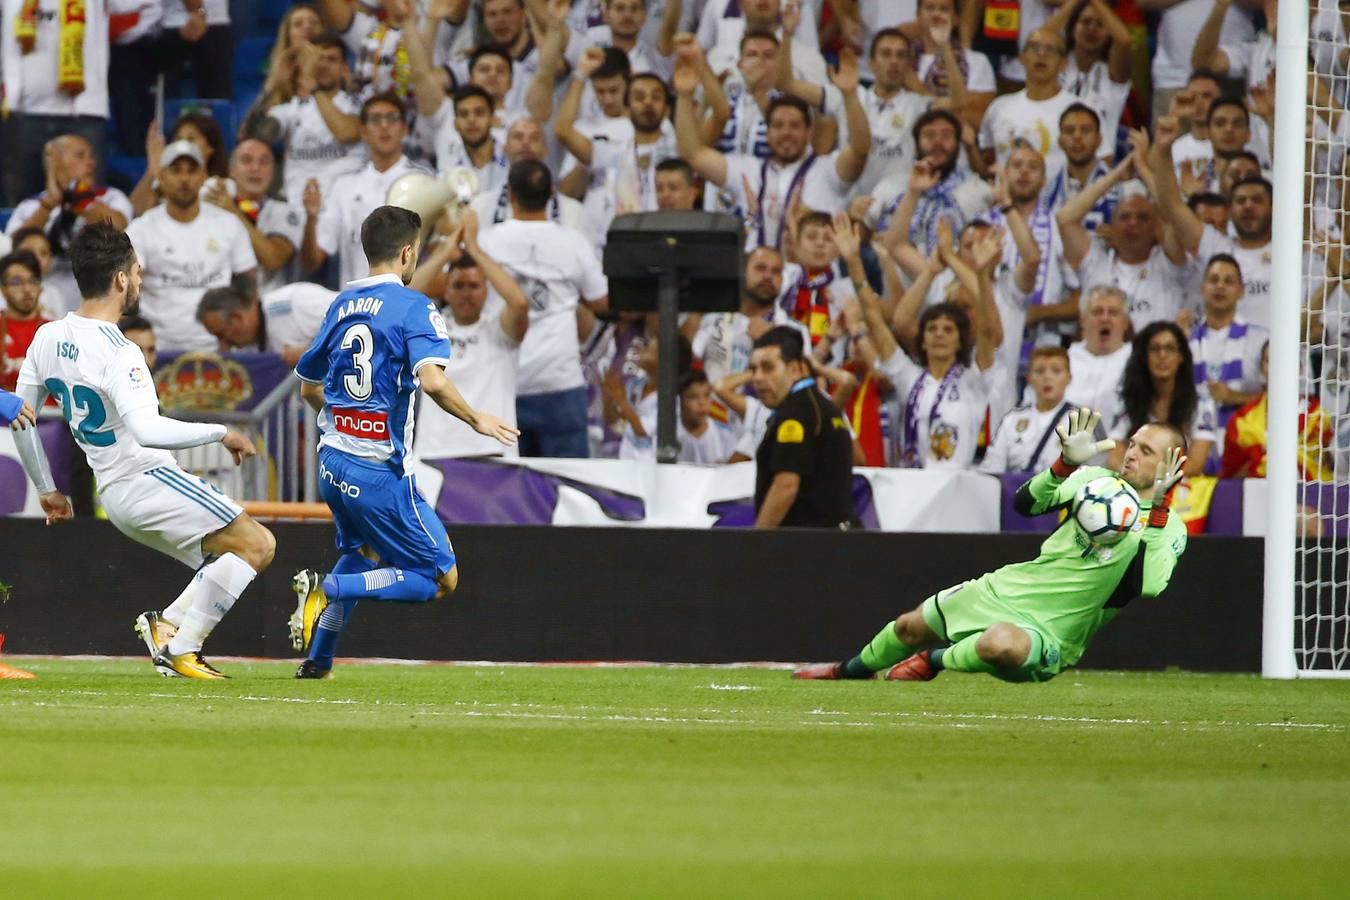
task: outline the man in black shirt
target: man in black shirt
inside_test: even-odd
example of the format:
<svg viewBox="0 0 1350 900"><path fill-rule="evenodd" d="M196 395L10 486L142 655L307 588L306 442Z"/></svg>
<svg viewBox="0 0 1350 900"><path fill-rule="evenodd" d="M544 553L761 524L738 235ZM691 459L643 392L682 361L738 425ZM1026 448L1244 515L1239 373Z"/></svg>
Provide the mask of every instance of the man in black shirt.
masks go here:
<svg viewBox="0 0 1350 900"><path fill-rule="evenodd" d="M818 388L804 353L804 341L799 330L783 326L771 328L754 342L750 366L752 383L761 402L773 410L756 456L757 470L755 498L756 528L773 528L781 526L847 528L855 519L851 503L852 439L842 412Z"/></svg>

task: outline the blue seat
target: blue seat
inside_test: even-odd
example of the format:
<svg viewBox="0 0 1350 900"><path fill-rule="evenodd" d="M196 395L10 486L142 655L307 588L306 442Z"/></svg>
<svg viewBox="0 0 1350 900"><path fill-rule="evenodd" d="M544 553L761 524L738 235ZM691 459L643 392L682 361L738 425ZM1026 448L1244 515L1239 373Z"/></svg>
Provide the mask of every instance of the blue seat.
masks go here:
<svg viewBox="0 0 1350 900"><path fill-rule="evenodd" d="M255 34L239 38L234 49L233 69L236 85L241 78L259 78L263 76L274 44L274 36L270 34L260 35Z"/></svg>

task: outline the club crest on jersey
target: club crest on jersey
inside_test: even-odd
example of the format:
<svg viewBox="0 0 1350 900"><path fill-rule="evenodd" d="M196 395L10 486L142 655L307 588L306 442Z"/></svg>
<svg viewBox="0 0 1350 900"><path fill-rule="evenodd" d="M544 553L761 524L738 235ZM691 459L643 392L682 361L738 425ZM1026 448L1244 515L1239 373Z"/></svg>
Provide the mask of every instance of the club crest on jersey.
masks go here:
<svg viewBox="0 0 1350 900"><path fill-rule="evenodd" d="M218 253L220 250L220 245L215 237L210 237L206 242L205 248L208 253Z"/></svg>

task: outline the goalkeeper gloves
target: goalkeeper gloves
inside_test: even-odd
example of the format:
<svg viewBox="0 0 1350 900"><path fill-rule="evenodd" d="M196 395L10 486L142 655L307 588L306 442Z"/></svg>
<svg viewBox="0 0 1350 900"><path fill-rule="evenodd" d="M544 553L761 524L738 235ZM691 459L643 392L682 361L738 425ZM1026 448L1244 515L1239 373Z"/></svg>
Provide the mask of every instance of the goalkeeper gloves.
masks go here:
<svg viewBox="0 0 1350 900"><path fill-rule="evenodd" d="M1164 460L1157 464L1153 486L1152 503L1147 525L1162 528L1167 524L1172 493L1182 477L1182 470L1188 458L1182 454L1181 448L1177 447L1172 449Z"/></svg>
<svg viewBox="0 0 1350 900"><path fill-rule="evenodd" d="M1051 468L1052 475L1061 480L1067 477L1078 467L1088 462L1100 453L1107 452L1114 448L1115 442L1109 438L1098 441L1094 436L1101 417L1100 412L1083 408L1070 411L1066 423L1061 424L1055 429L1060 443L1061 455Z"/></svg>

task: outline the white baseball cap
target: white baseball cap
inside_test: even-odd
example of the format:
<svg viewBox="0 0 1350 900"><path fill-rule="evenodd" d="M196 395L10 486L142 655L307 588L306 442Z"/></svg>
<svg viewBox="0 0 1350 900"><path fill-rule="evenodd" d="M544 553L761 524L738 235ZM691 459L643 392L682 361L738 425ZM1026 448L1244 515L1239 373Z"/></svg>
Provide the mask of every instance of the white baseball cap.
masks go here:
<svg viewBox="0 0 1350 900"><path fill-rule="evenodd" d="M200 148L192 141L182 139L169 143L164 149L160 158L160 168L168 168L179 158L188 157L200 166L204 167L205 161Z"/></svg>

